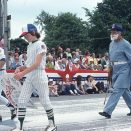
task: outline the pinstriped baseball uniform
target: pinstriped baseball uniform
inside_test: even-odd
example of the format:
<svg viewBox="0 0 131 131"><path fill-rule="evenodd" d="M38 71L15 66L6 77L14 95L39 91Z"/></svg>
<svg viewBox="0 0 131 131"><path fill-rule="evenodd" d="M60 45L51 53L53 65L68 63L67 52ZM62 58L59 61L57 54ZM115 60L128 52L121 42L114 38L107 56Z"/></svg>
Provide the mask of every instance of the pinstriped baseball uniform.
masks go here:
<svg viewBox="0 0 131 131"><path fill-rule="evenodd" d="M9 107L9 108L11 112L11 119L14 119L16 116L16 110L14 106L7 100L9 99L7 99L3 96L1 95L3 88L1 84L0 82L0 100L1 101L8 107ZM7 74L6 73L6 64L4 64L4 65L0 70L0 81L1 82L3 75ZM0 47L0 61L5 61L5 58L4 49ZM1 121L2 119L2 117L0 117Z"/></svg>
<svg viewBox="0 0 131 131"><path fill-rule="evenodd" d="M25 62L26 67L30 67L35 61L37 55L41 53L45 53L45 55L43 57L42 61L38 67L38 68L27 74L26 73L26 78L24 83L22 89L18 102L18 107L21 108L26 108L26 105L29 100L33 90L35 88L37 89L41 104L42 104L45 109L45 110L49 110L53 108L52 107L49 99L49 95L48 80L45 70L46 56L47 49L46 45L42 42L38 40L39 41L32 42L34 43L29 43L28 47L27 48L27 59L26 64Z"/></svg>
<svg viewBox="0 0 131 131"><path fill-rule="evenodd" d="M2 91L2 87L0 83L0 101L1 101L6 105L9 103L7 99L1 95ZM0 82L3 76L6 72L6 64L3 64L5 65L1 68L3 69L0 69ZM0 60L5 59L4 48L3 50L0 46Z"/></svg>
<svg viewBox="0 0 131 131"><path fill-rule="evenodd" d="M25 66L27 69L27 70L31 68L31 66L38 62L39 62L37 68L26 74L26 78L24 83L22 87L22 89L18 102L18 119L20 123L20 125L19 129L22 130L23 128L23 124L25 117L26 113L26 109L27 103L29 100L33 90L36 88L40 99L41 104L42 104L45 109L48 119L49 125L45 130L51 129L56 130L57 127L55 126L53 110L49 97L48 79L45 71L46 57L47 48L45 44L41 41L37 40L40 38L40 34L37 32L37 28L32 24L28 24L22 28L22 35L21 33L20 37L25 37L25 39L29 42L30 42L27 48L27 59L25 65ZM16 79L20 79L19 78L16 73ZM39 55L44 53L41 58ZM40 61L39 59L40 57ZM21 70L22 72L22 69Z"/></svg>

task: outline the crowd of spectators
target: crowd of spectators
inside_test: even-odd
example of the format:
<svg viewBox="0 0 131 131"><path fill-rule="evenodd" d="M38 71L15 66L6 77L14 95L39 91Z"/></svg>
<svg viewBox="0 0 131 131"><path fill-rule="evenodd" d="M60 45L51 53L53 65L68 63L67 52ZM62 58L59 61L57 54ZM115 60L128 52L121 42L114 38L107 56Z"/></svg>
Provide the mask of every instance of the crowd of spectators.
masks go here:
<svg viewBox="0 0 131 131"><path fill-rule="evenodd" d="M108 53L103 54L99 54L91 53L87 50L88 51L83 52L79 49L73 50L69 48L64 49L62 46L57 46L59 47L55 48L48 49L47 55L46 68L48 69L61 70L65 70L68 63L71 70L85 69L88 70L106 70L109 63L108 54ZM94 78L91 76L87 76L86 80L83 81L81 76L78 76L76 79L71 82L68 80L65 81L67 82L58 81L54 81L50 79L49 80L49 84L50 94L51 96L68 95L77 95L90 94L101 93L105 92L104 83L100 82L96 82ZM9 69L16 69L16 68L25 64L27 57L26 52L27 54L26 50L25 50L20 53L19 48L16 48L14 51L10 51L9 54Z"/></svg>
<svg viewBox="0 0 131 131"><path fill-rule="evenodd" d="M107 91L107 87L105 86L104 82L96 81L93 76L89 75L87 76L85 80L83 80L81 75L79 75L74 79L76 80L70 81L67 78L65 82L61 81L54 81L51 79L49 79L49 86L50 92L50 96L68 95L79 95L94 94L98 94L105 93Z"/></svg>
<svg viewBox="0 0 131 131"><path fill-rule="evenodd" d="M68 63L70 67L70 69L75 70L79 69L96 70L106 70L106 68L108 65L109 64L108 53L103 54L99 54L91 53L87 50L88 51L83 52L79 49L73 50L69 48L63 49L62 46L58 46L57 48L48 49L46 65L46 68L50 69L61 70L65 70L65 69ZM9 54L9 68L12 69L16 69L18 66L23 65L24 65L27 58L26 54L26 50L21 53L19 52L19 48L16 48L15 51L10 51Z"/></svg>
<svg viewBox="0 0 131 131"><path fill-rule="evenodd" d="M47 55L47 62L46 67L50 69L61 70L65 70L65 69L68 63L70 67L70 69L75 70L79 69L96 70L106 70L107 67L109 63L108 54L109 53L102 54L104 55L100 54L96 55L95 53L91 53L87 50L84 54L81 50L80 52L80 49L72 50L70 48L66 48L65 50L60 46L59 46L55 49L56 48L52 48L51 51L50 49Z"/></svg>

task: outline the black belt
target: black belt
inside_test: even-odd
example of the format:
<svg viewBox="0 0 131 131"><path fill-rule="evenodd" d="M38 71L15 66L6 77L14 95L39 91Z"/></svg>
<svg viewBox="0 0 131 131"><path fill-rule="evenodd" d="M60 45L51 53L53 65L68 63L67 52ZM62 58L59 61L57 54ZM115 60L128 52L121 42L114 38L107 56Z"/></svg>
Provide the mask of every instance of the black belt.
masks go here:
<svg viewBox="0 0 131 131"><path fill-rule="evenodd" d="M6 70L4 69L0 69L0 71Z"/></svg>

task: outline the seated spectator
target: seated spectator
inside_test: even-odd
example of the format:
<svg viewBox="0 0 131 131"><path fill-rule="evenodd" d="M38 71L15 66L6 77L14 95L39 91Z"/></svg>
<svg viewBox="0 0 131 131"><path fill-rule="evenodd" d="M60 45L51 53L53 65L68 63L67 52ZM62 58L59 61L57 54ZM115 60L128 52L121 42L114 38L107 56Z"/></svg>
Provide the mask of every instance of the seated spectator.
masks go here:
<svg viewBox="0 0 131 131"><path fill-rule="evenodd" d="M80 59L80 54L81 56L80 51L79 49L76 49L75 56L76 54L76 58Z"/></svg>
<svg viewBox="0 0 131 131"><path fill-rule="evenodd" d="M104 82L102 82L98 81L96 84L97 89L98 87L99 93L103 93L106 92L106 89L104 85Z"/></svg>
<svg viewBox="0 0 131 131"><path fill-rule="evenodd" d="M86 79L86 81L84 85L85 92L87 92L89 94L95 94L99 93L98 88L97 89L96 84L92 76L90 75L88 75Z"/></svg>
<svg viewBox="0 0 131 131"><path fill-rule="evenodd" d="M9 67L11 70L11 64L13 63L14 59L14 52L10 51L9 53L8 51L9 59Z"/></svg>
<svg viewBox="0 0 131 131"><path fill-rule="evenodd" d="M10 68L11 69L15 69L20 66L19 58L19 54L17 53L15 53L13 63L11 63Z"/></svg>
<svg viewBox="0 0 131 131"><path fill-rule="evenodd" d="M49 79L48 85L50 93L50 96L59 96L57 90L57 84L56 86L53 82L53 79Z"/></svg>
<svg viewBox="0 0 131 131"><path fill-rule="evenodd" d="M91 82L93 87L97 88L97 90L99 93L103 93L104 87L104 83L102 82L96 82L93 76L92 75L90 80Z"/></svg>
<svg viewBox="0 0 131 131"><path fill-rule="evenodd" d="M64 70L65 69L65 65L63 63L62 65L62 60L57 60L55 63L55 70Z"/></svg>
<svg viewBox="0 0 131 131"><path fill-rule="evenodd" d="M82 60L83 66L86 68L84 69L88 69L89 60L90 54L90 53L88 50L85 52L85 54Z"/></svg>
<svg viewBox="0 0 131 131"><path fill-rule="evenodd" d="M24 51L23 52L19 57L20 65L23 66L24 66L27 59L27 53L28 52Z"/></svg>
<svg viewBox="0 0 131 131"><path fill-rule="evenodd" d="M65 53L66 53L68 59L69 57L72 58L72 56L70 48L67 48Z"/></svg>
<svg viewBox="0 0 131 131"><path fill-rule="evenodd" d="M76 78L76 82L75 83L76 89L79 94L84 95L85 93L84 86L83 88L82 81L82 76L80 75L79 74Z"/></svg>
<svg viewBox="0 0 131 131"><path fill-rule="evenodd" d="M66 78L66 82L63 82L63 87L62 87L64 90L65 95L78 95L78 93L74 84L71 83L73 82L70 82L68 78Z"/></svg>
<svg viewBox="0 0 131 131"><path fill-rule="evenodd" d="M78 58L76 56L76 52L74 51L70 54L72 54L72 58L71 61L74 62L74 59Z"/></svg>
<svg viewBox="0 0 131 131"><path fill-rule="evenodd" d="M65 95L65 92L63 91L65 91L62 85L63 85L62 81L58 80L56 82L58 95Z"/></svg>
<svg viewBox="0 0 131 131"><path fill-rule="evenodd" d="M60 46L57 47L56 56L61 59L63 58L63 56L64 52L62 47Z"/></svg>
<svg viewBox="0 0 131 131"><path fill-rule="evenodd" d="M73 63L75 64L72 65L72 69L73 71L76 70L80 69L80 64L79 63L80 61L77 57L76 59L74 59Z"/></svg>
<svg viewBox="0 0 131 131"><path fill-rule="evenodd" d="M98 65L98 63L97 59L94 52L93 54L92 52L92 57L94 65Z"/></svg>
<svg viewBox="0 0 131 131"><path fill-rule="evenodd" d="M103 62L101 62L104 70L107 70L109 65L109 57L107 53L105 53L104 58L103 56L101 61Z"/></svg>
<svg viewBox="0 0 131 131"><path fill-rule="evenodd" d="M62 58L62 66L63 70L65 70L68 63L68 60L66 58Z"/></svg>
<svg viewBox="0 0 131 131"><path fill-rule="evenodd" d="M47 60L46 67L49 69L55 69L54 60L53 56L50 54L47 56Z"/></svg>

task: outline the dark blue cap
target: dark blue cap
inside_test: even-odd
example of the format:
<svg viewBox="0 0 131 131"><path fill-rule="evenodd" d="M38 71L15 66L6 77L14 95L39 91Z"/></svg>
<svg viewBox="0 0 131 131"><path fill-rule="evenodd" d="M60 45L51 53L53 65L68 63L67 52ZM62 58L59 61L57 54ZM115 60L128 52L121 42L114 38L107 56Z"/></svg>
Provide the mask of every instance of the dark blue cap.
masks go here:
<svg viewBox="0 0 131 131"><path fill-rule="evenodd" d="M123 32L122 24L120 24L116 23L112 25L112 29L110 30L114 31L118 31Z"/></svg>

